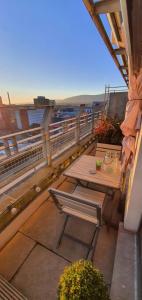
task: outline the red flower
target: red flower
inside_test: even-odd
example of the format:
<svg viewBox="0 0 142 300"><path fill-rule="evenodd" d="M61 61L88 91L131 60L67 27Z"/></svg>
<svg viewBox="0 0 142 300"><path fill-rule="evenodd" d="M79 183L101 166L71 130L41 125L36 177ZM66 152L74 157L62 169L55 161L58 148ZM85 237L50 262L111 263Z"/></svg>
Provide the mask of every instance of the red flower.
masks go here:
<svg viewBox="0 0 142 300"><path fill-rule="evenodd" d="M94 132L95 135L101 134L105 134L103 135L107 134L108 131L112 129L114 129L114 127L110 121L105 119L106 118L103 118L99 120L98 121L96 124Z"/></svg>

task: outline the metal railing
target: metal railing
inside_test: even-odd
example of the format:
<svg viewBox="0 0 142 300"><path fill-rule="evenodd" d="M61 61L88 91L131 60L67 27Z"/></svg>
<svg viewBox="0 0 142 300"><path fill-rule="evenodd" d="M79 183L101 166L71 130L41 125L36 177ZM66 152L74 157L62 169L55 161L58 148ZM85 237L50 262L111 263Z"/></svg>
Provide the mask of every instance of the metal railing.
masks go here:
<svg viewBox="0 0 142 300"><path fill-rule="evenodd" d="M27 130L12 134L0 137L1 142L2 146L0 146L0 178L3 179L8 176L12 175L15 172L17 172L32 163L40 160L43 159L42 140L42 134L41 127L40 127L32 129L28 130Z"/></svg>
<svg viewBox="0 0 142 300"><path fill-rule="evenodd" d="M19 172L23 172L25 168L29 168L44 163L50 165L52 161L75 144L79 145L80 141L86 137L87 135L91 134L94 127L95 122L100 116L102 112L95 113L83 114L73 118L67 119L63 121L58 122L49 124L48 128L40 127L23 131L0 137L0 180L6 179L7 177Z"/></svg>

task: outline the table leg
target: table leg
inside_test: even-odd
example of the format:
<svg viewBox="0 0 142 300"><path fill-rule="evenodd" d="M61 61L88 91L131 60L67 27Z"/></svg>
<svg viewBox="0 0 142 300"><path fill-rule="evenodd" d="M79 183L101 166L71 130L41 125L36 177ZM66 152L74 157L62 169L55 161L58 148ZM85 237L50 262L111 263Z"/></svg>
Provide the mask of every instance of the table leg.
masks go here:
<svg viewBox="0 0 142 300"><path fill-rule="evenodd" d="M115 193L115 190L111 188L108 188L106 193L110 199L110 200L114 200L113 199Z"/></svg>
<svg viewBox="0 0 142 300"><path fill-rule="evenodd" d="M90 183L82 181L78 179L77 178L77 182L80 186L84 187L88 187L88 184Z"/></svg>

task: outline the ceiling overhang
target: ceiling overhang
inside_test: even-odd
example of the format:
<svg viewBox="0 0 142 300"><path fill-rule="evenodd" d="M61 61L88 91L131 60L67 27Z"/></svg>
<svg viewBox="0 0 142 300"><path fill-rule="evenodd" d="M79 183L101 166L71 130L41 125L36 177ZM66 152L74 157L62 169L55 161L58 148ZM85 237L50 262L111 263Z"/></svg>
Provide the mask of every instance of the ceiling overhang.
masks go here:
<svg viewBox="0 0 142 300"><path fill-rule="evenodd" d="M83 0L84 3L91 17L99 32L109 51L113 59L123 78L128 86L128 56L131 61L131 48L130 31L128 18L127 1L125 0L105 0L99 1L87 0ZM109 37L106 30L101 17L102 14L105 14L110 25L111 31L111 37ZM140 0L135 0L138 1Z"/></svg>
<svg viewBox="0 0 142 300"><path fill-rule="evenodd" d="M126 1L127 9L129 32L130 37L129 38L129 45L128 52L129 56L131 59L131 68L133 72L133 73L138 74L142 68L142 32L141 34L142 26L142 0L128 0ZM121 0L122 2L125 0Z"/></svg>

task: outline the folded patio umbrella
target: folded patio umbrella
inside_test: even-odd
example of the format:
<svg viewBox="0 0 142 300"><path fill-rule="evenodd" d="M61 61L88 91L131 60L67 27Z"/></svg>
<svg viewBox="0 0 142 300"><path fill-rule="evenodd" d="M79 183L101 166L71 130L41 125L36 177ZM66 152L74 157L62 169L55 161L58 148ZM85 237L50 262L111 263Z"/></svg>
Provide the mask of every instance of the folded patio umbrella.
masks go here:
<svg viewBox="0 0 142 300"><path fill-rule="evenodd" d="M127 165L130 157L130 156L135 154L135 147L136 149L135 139L137 132L140 130L142 117L142 69L141 69L138 76L130 74L129 77L129 86L128 99L129 99L126 106L126 110L125 119L121 125L121 129L123 134L124 134L123 147L123 151L122 149L123 155L123 161L122 165L124 170Z"/></svg>

